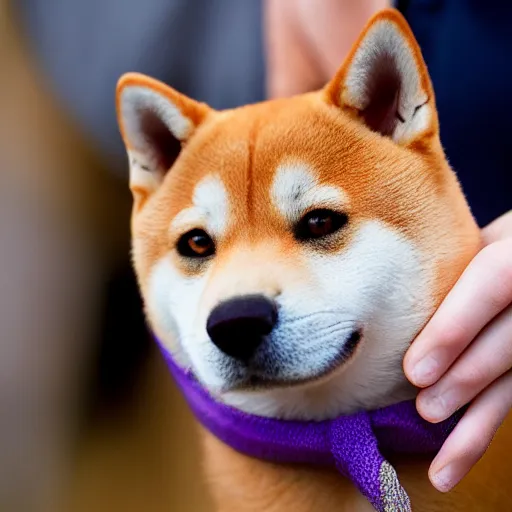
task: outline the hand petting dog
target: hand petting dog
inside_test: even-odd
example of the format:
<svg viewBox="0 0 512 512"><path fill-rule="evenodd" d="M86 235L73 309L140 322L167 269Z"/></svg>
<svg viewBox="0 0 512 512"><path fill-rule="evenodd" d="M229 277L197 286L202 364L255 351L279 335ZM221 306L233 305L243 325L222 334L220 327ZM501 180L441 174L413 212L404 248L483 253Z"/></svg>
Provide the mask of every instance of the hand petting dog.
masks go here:
<svg viewBox="0 0 512 512"><path fill-rule="evenodd" d="M498 428L512 408L512 211L492 223L482 231L484 247L471 263L422 332L414 342L405 357L404 368L407 376L412 383L423 388L417 399L418 412L428 421L437 422L444 420L461 407L471 402L468 410L431 465L430 474L431 481L440 491L448 491L458 483L485 452Z"/></svg>

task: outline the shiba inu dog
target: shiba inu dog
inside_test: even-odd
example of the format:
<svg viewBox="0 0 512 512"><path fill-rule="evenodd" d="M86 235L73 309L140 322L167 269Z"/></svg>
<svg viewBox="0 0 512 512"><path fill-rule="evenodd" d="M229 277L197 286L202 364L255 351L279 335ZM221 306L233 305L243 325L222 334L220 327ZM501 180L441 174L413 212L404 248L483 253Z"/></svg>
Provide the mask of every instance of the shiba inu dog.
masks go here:
<svg viewBox="0 0 512 512"><path fill-rule="evenodd" d="M480 233L442 149L433 89L421 53L407 24L397 12L388 9L371 20L336 76L321 91L220 112L187 97L154 79L137 74L124 75L117 86L117 105L120 127L129 154L130 185L134 198L132 223L134 263L151 328L181 366L191 369L203 386L219 400L248 413L276 418L320 420L365 409L374 409L414 397L415 391L406 381L402 368L403 354L480 247ZM368 510L369 505L340 476L313 469L276 466L239 455L205 432L207 461L221 509L242 510ZM504 495L498 498L499 478L486 475L473 497L437 494L427 481L427 462L409 463L404 482L410 487L414 510L492 510L512 509Z"/></svg>

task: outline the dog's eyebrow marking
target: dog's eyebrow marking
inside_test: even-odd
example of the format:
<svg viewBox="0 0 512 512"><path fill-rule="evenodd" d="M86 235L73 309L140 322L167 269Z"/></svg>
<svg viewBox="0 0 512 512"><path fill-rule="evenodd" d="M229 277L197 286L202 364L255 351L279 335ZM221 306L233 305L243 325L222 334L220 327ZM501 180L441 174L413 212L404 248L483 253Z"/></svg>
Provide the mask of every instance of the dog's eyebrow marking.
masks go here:
<svg viewBox="0 0 512 512"><path fill-rule="evenodd" d="M329 208L338 209L348 203L346 195L340 188L328 185L321 185L312 168L302 162L293 164L282 164L277 169L270 193L273 204L288 222L298 222L307 209L316 208Z"/></svg>
<svg viewBox="0 0 512 512"><path fill-rule="evenodd" d="M171 230L185 231L197 227L202 227L207 230L211 236L222 236L226 232L228 225L230 208L227 191L222 181L218 176L211 174L202 179L196 186L193 193L192 206L181 211L173 220L171 224Z"/></svg>

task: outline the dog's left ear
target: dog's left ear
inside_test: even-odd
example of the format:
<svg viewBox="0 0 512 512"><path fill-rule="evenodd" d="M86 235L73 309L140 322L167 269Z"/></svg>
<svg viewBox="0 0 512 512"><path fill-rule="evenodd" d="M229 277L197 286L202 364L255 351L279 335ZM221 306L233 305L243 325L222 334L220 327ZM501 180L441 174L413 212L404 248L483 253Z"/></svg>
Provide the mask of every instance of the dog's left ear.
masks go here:
<svg viewBox="0 0 512 512"><path fill-rule="evenodd" d="M433 90L426 66L419 47L406 21L398 11L390 9L379 13L370 20L345 62L334 78L325 88L328 102L334 104L362 122L370 129L392 139L400 145L408 146L418 142L428 145L433 137L438 137L438 122Z"/></svg>

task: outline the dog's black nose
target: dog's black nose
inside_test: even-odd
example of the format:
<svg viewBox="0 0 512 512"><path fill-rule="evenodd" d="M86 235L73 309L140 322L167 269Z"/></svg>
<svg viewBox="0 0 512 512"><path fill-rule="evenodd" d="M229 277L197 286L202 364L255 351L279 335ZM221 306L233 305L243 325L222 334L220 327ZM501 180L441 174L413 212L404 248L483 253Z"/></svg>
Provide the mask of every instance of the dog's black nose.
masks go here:
<svg viewBox="0 0 512 512"><path fill-rule="evenodd" d="M277 311L276 304L271 300L261 295L255 295L231 299L218 305L211 313L207 322L207 331L213 343L227 355L245 362L249 360L263 341L265 336L271 332L277 321Z"/></svg>

